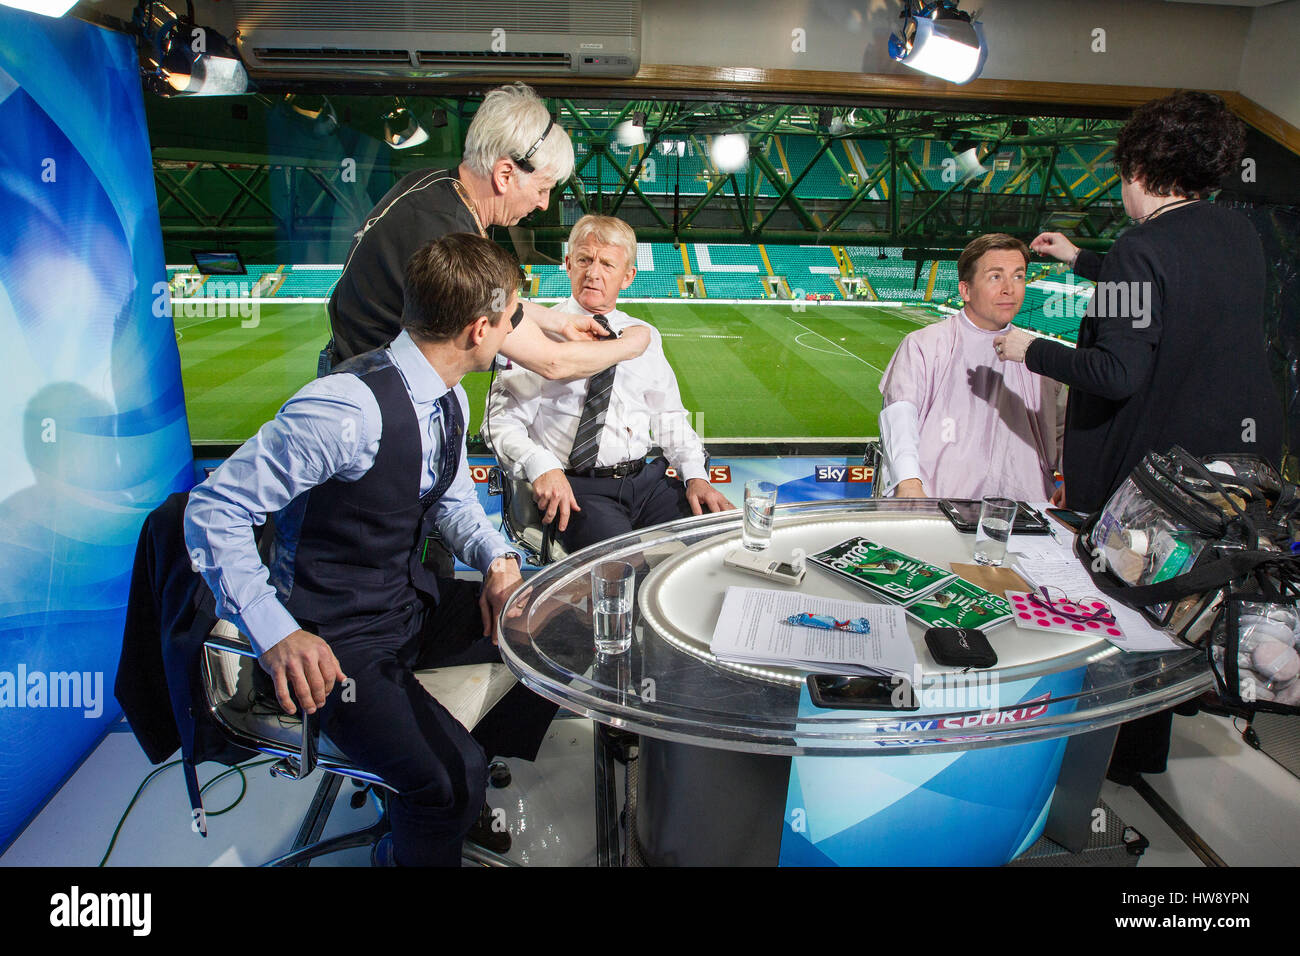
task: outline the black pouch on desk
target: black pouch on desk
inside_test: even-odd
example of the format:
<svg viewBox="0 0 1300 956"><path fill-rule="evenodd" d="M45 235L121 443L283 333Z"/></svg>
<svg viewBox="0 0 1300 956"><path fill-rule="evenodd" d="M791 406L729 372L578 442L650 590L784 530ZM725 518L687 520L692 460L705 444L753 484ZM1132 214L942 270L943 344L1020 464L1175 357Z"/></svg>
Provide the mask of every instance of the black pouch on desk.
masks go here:
<svg viewBox="0 0 1300 956"><path fill-rule="evenodd" d="M937 627L928 629L925 634L925 642L936 662L945 666L987 668L997 664L997 656L983 632L974 628L949 628Z"/></svg>

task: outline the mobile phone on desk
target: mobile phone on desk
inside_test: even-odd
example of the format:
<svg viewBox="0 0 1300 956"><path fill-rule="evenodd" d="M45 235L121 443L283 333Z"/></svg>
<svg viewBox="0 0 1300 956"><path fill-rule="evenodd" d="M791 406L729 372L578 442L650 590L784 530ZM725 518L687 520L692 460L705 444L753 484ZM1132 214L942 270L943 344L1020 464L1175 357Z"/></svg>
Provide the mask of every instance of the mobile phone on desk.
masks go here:
<svg viewBox="0 0 1300 956"><path fill-rule="evenodd" d="M811 700L816 707L892 711L916 711L920 707L909 680L901 674L885 677L873 675L826 675L810 674L806 680Z"/></svg>
<svg viewBox="0 0 1300 956"><path fill-rule="evenodd" d="M1087 515L1073 510L1054 508L1046 508L1046 514L1057 521L1076 535L1087 519Z"/></svg>

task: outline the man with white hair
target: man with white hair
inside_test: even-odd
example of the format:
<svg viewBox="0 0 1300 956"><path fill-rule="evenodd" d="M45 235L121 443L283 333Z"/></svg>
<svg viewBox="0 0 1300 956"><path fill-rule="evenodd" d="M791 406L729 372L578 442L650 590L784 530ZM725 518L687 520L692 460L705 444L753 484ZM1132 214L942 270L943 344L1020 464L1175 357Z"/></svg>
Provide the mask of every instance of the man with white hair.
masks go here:
<svg viewBox="0 0 1300 956"><path fill-rule="evenodd" d="M704 447L690 425L672 369L667 362L658 330L616 308L618 294L629 286L636 274L636 237L630 225L611 217L585 215L572 228L565 260L573 295L554 309L559 315L591 315L616 336L638 328L648 329L653 340L645 353L589 378L568 382L549 382L521 367L500 373L490 393L485 433L502 465L514 478L528 478L545 524L553 522L566 549L572 551L622 533L690 515L734 507L709 483ZM655 444L665 453L648 464L646 455ZM680 478L666 476L670 460Z"/></svg>
<svg viewBox="0 0 1300 956"><path fill-rule="evenodd" d="M512 226L536 209L546 209L553 187L572 176L574 161L573 146L566 132L553 121L543 101L527 85L517 83L489 91L469 127L460 164L455 170L421 170L405 176L376 205L358 231L328 305L332 332L331 365L387 344L401 331L404 271L411 254L428 242L451 233L469 233L486 237L489 225ZM649 335L641 329L619 340L596 342L604 333L584 316L565 315L525 302L522 319L508 336L500 353L551 380L593 374L620 360L639 355L649 343ZM544 334L543 329L569 342L558 342Z"/></svg>

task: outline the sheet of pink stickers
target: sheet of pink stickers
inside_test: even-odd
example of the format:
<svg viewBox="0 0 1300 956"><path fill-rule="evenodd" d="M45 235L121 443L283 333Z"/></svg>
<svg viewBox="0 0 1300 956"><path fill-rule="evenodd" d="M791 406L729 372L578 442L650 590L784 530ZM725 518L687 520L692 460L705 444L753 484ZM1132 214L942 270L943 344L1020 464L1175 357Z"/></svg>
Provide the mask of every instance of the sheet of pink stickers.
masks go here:
<svg viewBox="0 0 1300 956"><path fill-rule="evenodd" d="M1004 595L1013 605L1013 620L1017 626L1029 630L1059 632L1080 635L1089 633L1108 639L1124 637L1123 632L1118 623L1104 624L1097 621L1079 622L1052 612L1031 602L1029 593L1009 591ZM1066 613L1084 615L1109 610L1108 606L1099 600L1092 598L1084 598L1078 604L1068 601L1057 602L1057 607Z"/></svg>

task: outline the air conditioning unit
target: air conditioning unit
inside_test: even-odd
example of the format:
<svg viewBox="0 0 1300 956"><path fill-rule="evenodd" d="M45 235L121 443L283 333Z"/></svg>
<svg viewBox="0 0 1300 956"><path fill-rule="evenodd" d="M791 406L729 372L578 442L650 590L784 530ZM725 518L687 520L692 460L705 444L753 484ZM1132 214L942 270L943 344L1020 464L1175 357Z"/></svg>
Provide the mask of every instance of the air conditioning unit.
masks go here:
<svg viewBox="0 0 1300 956"><path fill-rule="evenodd" d="M641 0L479 0L371 0L363 3L340 0L238 0L234 5L237 47L250 73L333 75L414 78L472 74L633 76L640 68Z"/></svg>

